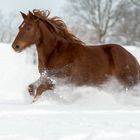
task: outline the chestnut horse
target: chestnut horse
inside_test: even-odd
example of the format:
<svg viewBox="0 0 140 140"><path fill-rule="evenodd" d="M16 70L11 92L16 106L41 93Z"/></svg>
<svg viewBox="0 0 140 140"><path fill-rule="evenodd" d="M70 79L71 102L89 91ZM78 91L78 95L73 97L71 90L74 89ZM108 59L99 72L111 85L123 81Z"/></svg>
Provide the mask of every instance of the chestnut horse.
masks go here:
<svg viewBox="0 0 140 140"><path fill-rule="evenodd" d="M131 87L139 82L139 75L140 69L139 64L135 57L125 49L119 45L115 44L96 45L90 46L86 45L74 35L68 31L67 27L63 21L57 17L49 18L50 12L48 11L33 10L33 12L29 12L27 15L21 12L23 18L23 22L19 27L19 32L12 45L12 46L16 52L20 52L28 47L33 44L35 44L37 49L38 57L38 66L40 74L40 78L33 83L29 85L29 91L30 95L33 95L35 99L41 95L44 91L53 89L54 85L52 81L49 77L54 76L60 78L65 79L65 81L79 86L82 85L92 85L97 86L101 84L106 81L110 77L114 77L121 83L126 87Z"/></svg>

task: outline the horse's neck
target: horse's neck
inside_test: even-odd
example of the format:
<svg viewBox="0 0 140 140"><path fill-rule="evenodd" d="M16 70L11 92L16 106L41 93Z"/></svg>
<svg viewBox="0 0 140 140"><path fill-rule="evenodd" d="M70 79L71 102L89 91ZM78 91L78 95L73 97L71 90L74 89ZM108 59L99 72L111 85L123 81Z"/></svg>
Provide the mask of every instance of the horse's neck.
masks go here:
<svg viewBox="0 0 140 140"><path fill-rule="evenodd" d="M77 45L79 44L73 44L66 40L58 36L56 36L49 31L44 25L41 21L40 26L42 37L42 41L41 43L37 45L38 58L39 70L50 68L49 69L61 68L68 64L74 59L73 54L77 54L73 52L75 52L75 48L79 47Z"/></svg>
<svg viewBox="0 0 140 140"><path fill-rule="evenodd" d="M39 71L41 71L45 69L46 69L47 65L47 62L51 53L53 50L49 48L51 47L51 46L44 43L40 43L42 44L36 45L37 47L36 46L38 57L38 65Z"/></svg>
<svg viewBox="0 0 140 140"><path fill-rule="evenodd" d="M74 58L73 54L75 54L74 52L77 47L75 44L75 46L71 46L69 43L61 41L56 42L58 43L51 44L51 46L47 44L42 44L39 46L37 46L38 58L39 70L41 71L45 69L56 68L61 68L66 65L72 62L72 58L73 60ZM49 49L47 48L51 48L50 47L54 49Z"/></svg>
<svg viewBox="0 0 140 140"><path fill-rule="evenodd" d="M53 35L52 35L48 29L48 27L47 29L45 25L41 20L39 23L41 35L42 35L41 42L38 44L36 44L37 48L38 58L39 71L42 71L43 68L43 70L47 68L46 67L49 56L53 50L54 42L53 40L55 39Z"/></svg>
<svg viewBox="0 0 140 140"><path fill-rule="evenodd" d="M39 23L39 25L42 36L41 40L42 38L41 45L40 43L37 47L38 56L39 70L42 69L47 69L45 68L54 69L61 68L68 64L72 62L72 59L74 59L74 54L77 54L75 53L74 53L78 46L78 44L74 43L72 45L72 43L57 35L56 35L49 31L49 30L41 20Z"/></svg>

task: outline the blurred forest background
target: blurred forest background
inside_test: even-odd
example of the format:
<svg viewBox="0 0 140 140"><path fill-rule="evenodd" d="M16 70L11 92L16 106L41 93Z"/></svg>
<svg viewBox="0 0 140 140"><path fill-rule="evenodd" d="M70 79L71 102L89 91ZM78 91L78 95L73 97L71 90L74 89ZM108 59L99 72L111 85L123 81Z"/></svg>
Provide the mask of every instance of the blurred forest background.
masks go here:
<svg viewBox="0 0 140 140"><path fill-rule="evenodd" d="M112 43L117 43L123 45L134 45L139 47L140 45L140 0L65 0L65 2L61 9L62 16L61 17L68 26L69 29L77 36L88 44ZM22 19L19 13L17 13L13 12L9 14L11 15L5 16L2 11L0 11L0 42L9 43L11 43L16 35L18 31L18 27L20 24ZM34 57L35 55L34 50L29 52L33 54ZM32 63L36 63L35 59ZM56 16L60 16L58 15L56 14ZM28 9L31 10L33 9Z"/></svg>
<svg viewBox="0 0 140 140"><path fill-rule="evenodd" d="M66 14L69 14L69 18L70 17L68 22L71 27L72 31L74 31L81 39L86 41L88 43L117 43L125 45L134 45L139 46L140 44L140 0L67 0L68 2L67 10Z"/></svg>

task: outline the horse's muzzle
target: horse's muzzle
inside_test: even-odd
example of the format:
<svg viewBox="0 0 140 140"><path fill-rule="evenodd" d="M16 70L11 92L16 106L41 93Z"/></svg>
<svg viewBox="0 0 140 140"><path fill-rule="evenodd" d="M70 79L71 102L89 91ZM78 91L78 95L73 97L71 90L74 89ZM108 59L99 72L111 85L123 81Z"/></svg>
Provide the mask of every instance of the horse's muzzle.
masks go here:
<svg viewBox="0 0 140 140"><path fill-rule="evenodd" d="M23 50L21 46L17 44L13 44L12 46L15 51L17 52L21 52Z"/></svg>

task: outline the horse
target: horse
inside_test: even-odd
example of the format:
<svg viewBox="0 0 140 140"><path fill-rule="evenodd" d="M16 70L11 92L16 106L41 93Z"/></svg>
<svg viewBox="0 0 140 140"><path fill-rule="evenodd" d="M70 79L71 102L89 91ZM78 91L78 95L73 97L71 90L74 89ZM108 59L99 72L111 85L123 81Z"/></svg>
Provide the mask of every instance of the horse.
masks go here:
<svg viewBox="0 0 140 140"><path fill-rule="evenodd" d="M35 9L32 11L30 11L26 14L21 11L21 14L23 21L19 27L19 31L15 39L12 44L12 48L17 52L21 52L25 49L33 44L35 44L38 56L38 68L40 75L39 79L33 83L28 86L28 90L31 96L33 96L35 101L44 91L51 90L55 89L55 84L52 82L51 75L60 79L64 79L66 83L71 83L77 86L87 85L94 86L99 86L106 82L110 77L114 77L125 87L131 87L139 83L140 73L140 67L138 62L134 56L124 48L117 44L90 45L87 45L73 34L73 33L69 31L65 23L58 17L50 17L50 12L47 10L41 10Z"/></svg>

